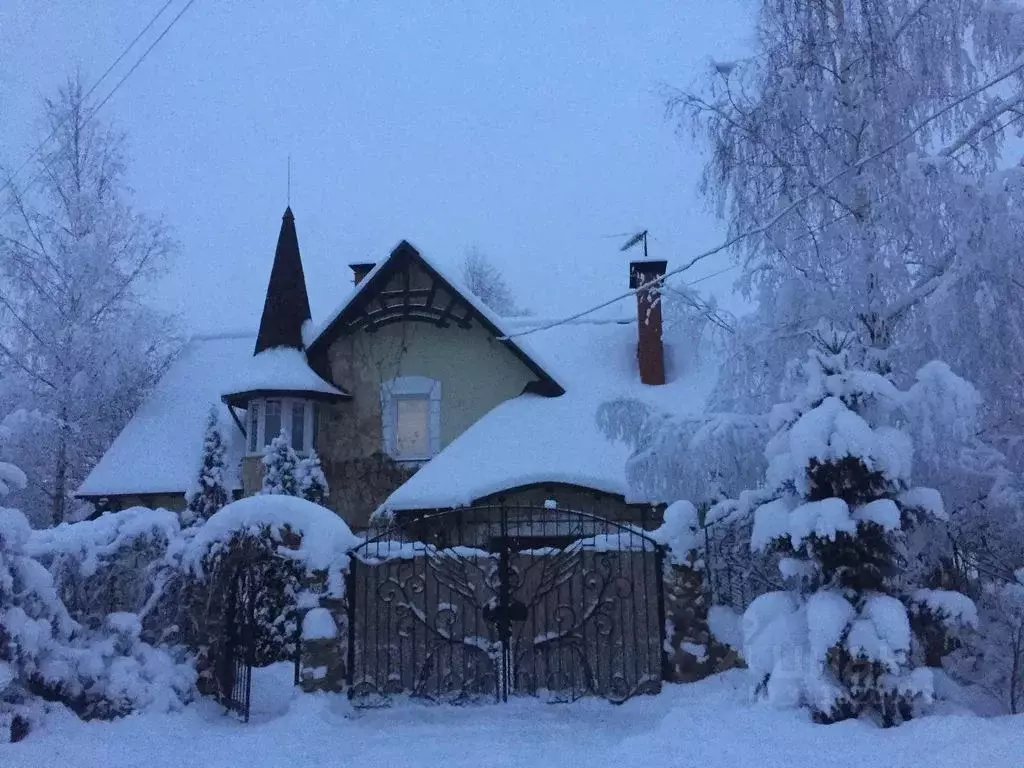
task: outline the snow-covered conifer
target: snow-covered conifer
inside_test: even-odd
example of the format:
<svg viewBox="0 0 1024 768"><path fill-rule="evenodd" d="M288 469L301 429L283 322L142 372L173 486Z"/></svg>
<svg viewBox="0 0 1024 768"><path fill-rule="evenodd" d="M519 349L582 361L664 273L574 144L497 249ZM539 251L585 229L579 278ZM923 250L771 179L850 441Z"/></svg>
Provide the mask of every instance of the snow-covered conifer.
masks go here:
<svg viewBox="0 0 1024 768"><path fill-rule="evenodd" d="M324 505L329 495L329 487L319 457L315 451L311 451L308 455L300 459L296 469L296 479L298 495L307 500L317 504Z"/></svg>
<svg viewBox="0 0 1024 768"><path fill-rule="evenodd" d="M931 672L923 666L921 640L915 633L927 618L951 628L974 621L974 604L960 593L922 589L921 571L907 568L910 535L916 528L945 518L940 496L934 490L911 487L913 444L909 434L899 427L916 394L897 389L887 377L870 369L845 336L822 337L803 366L802 385L792 400L775 407L771 415L773 433L766 450L768 466L762 487L720 504L710 515L753 513L751 548L777 553L788 589L762 595L750 605L744 618L746 661L759 678L761 690L775 703L808 706L818 721L831 722L869 713L887 727L909 719L932 697Z"/></svg>
<svg viewBox="0 0 1024 768"><path fill-rule="evenodd" d="M205 431L201 462L196 486L191 493L187 507L190 520L206 520L227 503L229 499L224 480L226 465L226 445L220 429L216 408L210 408Z"/></svg>
<svg viewBox="0 0 1024 768"><path fill-rule="evenodd" d="M284 431L273 439L263 460L263 476L260 494L299 496L299 492L297 480L297 471L299 459Z"/></svg>

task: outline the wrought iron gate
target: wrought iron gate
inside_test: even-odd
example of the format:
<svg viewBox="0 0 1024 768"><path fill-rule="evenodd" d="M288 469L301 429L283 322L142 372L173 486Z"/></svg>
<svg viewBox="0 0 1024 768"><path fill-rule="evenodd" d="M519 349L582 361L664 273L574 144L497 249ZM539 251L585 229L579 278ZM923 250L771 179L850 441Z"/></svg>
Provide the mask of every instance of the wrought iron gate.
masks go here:
<svg viewBox="0 0 1024 768"><path fill-rule="evenodd" d="M642 528L606 520L587 513L549 507L494 507L467 508L406 520L355 550L348 583L350 696L357 705L372 706L398 694L456 702L485 698L503 701L511 695L535 695L562 702L591 694L619 702L637 694L659 692L662 681L664 613L661 549Z"/></svg>
<svg viewBox="0 0 1024 768"><path fill-rule="evenodd" d="M258 575L255 569L248 565L242 565L237 569L231 584L226 610L224 649L219 658L217 674L217 699L228 711L236 714L245 722L249 721L252 678L252 669L255 663L256 633L256 609L258 586Z"/></svg>

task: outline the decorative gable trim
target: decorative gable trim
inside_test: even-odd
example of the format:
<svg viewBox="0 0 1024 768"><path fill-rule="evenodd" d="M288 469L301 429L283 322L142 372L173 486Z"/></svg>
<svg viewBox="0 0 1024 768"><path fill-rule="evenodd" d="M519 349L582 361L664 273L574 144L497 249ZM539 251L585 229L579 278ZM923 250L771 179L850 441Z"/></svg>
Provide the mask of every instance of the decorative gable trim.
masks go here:
<svg viewBox="0 0 1024 768"><path fill-rule="evenodd" d="M382 264L378 265L357 287L354 293L320 332L308 347L307 356L314 368L322 375L328 370L327 349L336 338L363 330L371 332L390 323L407 321L428 322L441 327L457 326L468 329L475 321L508 348L538 378L532 392L546 396L560 396L565 389L520 347L501 330L485 308L479 306L474 298L462 292L433 266L410 244L403 240ZM431 282L429 286L413 286L412 276L414 266L425 273Z"/></svg>

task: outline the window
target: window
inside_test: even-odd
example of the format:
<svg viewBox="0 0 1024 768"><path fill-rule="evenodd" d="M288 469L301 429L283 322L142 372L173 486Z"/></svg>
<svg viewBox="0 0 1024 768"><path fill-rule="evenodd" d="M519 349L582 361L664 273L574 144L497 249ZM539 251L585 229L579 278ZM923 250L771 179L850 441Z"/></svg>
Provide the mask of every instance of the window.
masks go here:
<svg viewBox="0 0 1024 768"><path fill-rule="evenodd" d="M247 430L247 454L252 455L262 455L275 437L283 432L288 438L291 446L297 453L306 453L314 448L316 431L316 410L313 404L304 400L284 398L270 400L256 399L248 403Z"/></svg>
<svg viewBox="0 0 1024 768"><path fill-rule="evenodd" d="M249 404L249 420L248 449L249 453L256 453L260 445L259 440L260 418L261 409L259 401L254 401Z"/></svg>
<svg viewBox="0 0 1024 768"><path fill-rule="evenodd" d="M272 441L281 433L282 427L282 409L280 400L267 400L265 404L264 430L263 443L264 447L269 446Z"/></svg>
<svg viewBox="0 0 1024 768"><path fill-rule="evenodd" d="M291 445L293 449L300 452L306 449L304 437L305 435L306 403L301 401L293 401L291 409Z"/></svg>
<svg viewBox="0 0 1024 768"><path fill-rule="evenodd" d="M383 384L381 392L382 411L383 445L386 453L399 461L425 461L440 452L440 426L441 382L424 377L411 376L396 378Z"/></svg>
<svg viewBox="0 0 1024 768"><path fill-rule="evenodd" d="M395 402L396 410L395 441L397 455L406 456L425 457L430 455L429 438L429 396L397 397Z"/></svg>

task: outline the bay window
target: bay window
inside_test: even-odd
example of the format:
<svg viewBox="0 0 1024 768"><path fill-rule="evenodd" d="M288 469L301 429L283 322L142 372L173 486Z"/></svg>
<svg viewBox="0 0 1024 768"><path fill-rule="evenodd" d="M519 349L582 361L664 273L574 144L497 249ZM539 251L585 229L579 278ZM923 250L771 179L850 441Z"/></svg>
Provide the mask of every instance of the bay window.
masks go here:
<svg viewBox="0 0 1024 768"><path fill-rule="evenodd" d="M283 432L288 439L291 446L297 453L304 454L314 449L316 429L316 408L314 403L305 400L284 397L252 400L248 405L247 432L247 454L252 455L260 455L264 454L274 438Z"/></svg>

